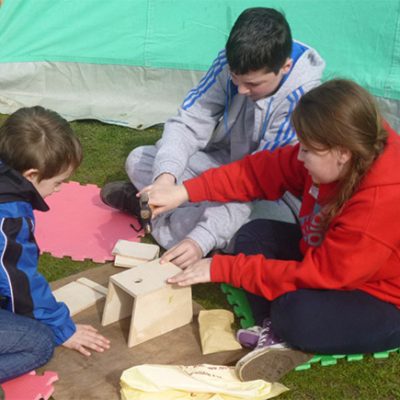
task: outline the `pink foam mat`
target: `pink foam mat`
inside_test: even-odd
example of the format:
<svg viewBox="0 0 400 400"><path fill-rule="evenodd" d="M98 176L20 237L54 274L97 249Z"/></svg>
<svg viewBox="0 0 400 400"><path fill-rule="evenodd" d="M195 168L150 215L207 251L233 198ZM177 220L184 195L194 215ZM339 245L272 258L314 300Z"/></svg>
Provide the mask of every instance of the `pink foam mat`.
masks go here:
<svg viewBox="0 0 400 400"><path fill-rule="evenodd" d="M60 191L46 198L46 201L50 208L48 212L35 211L36 224L35 235L41 252L47 252L58 258L69 256L74 260L82 261L88 259L101 263L115 259L111 252L117 240L122 239L133 241L139 241L143 233L134 231L131 224L138 228L139 224L135 218L117 211L103 204L99 196L100 190L96 185L81 185L76 182L63 183Z"/></svg>
<svg viewBox="0 0 400 400"><path fill-rule="evenodd" d="M7 381L1 385L4 392L4 396L5 400L38 400L42 399L46 400L50 398L54 391L53 383L58 380L58 373L51 371L47 371L42 375L36 375L36 371L31 371L31 372L11 380Z"/></svg>

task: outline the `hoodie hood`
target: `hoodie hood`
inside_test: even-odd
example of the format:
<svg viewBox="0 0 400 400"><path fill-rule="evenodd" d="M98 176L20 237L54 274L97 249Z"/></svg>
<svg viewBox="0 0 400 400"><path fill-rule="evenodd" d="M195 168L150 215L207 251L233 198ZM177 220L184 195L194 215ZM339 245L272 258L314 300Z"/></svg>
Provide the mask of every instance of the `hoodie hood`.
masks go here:
<svg viewBox="0 0 400 400"><path fill-rule="evenodd" d="M274 98L279 99L284 99L296 88L304 86L311 86L313 87L318 85L321 79L326 64L319 54L316 50L298 41L293 41L293 45L291 57L293 63L289 72L283 79L278 90L273 95Z"/></svg>
<svg viewBox="0 0 400 400"><path fill-rule="evenodd" d="M370 170L364 178L360 186L360 190L370 189L376 187L381 187L389 185L400 185L400 170L399 166L400 154L400 137L386 122L383 127L389 132L387 143L384 150L375 162Z"/></svg>
<svg viewBox="0 0 400 400"><path fill-rule="evenodd" d="M18 172L11 168L1 161L0 162L0 203L19 201L24 201L30 203L33 209L36 209L42 211L47 211L49 208L45 201L30 182Z"/></svg>

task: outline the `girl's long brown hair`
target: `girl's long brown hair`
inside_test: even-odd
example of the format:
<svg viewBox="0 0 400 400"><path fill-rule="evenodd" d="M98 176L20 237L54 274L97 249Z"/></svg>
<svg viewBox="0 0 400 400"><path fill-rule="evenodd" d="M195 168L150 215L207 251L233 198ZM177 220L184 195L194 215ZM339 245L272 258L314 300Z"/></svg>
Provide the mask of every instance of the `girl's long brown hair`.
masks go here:
<svg viewBox="0 0 400 400"><path fill-rule="evenodd" d="M339 183L337 192L324 207L323 223L326 227L335 215L339 213L346 202L354 193L363 177L383 150L386 144L388 132L382 126L383 121L373 96L355 82L343 79L335 79L324 83L305 94L300 100L292 114L292 123L300 141L307 147L315 150L341 148L350 150L352 156L349 162L349 167Z"/></svg>

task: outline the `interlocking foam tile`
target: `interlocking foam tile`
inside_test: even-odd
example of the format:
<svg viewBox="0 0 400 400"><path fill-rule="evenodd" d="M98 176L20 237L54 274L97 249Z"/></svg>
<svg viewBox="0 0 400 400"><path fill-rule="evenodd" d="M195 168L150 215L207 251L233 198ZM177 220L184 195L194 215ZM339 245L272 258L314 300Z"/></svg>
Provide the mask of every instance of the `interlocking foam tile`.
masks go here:
<svg viewBox="0 0 400 400"><path fill-rule="evenodd" d="M43 399L48 400L54 391L52 383L58 380L57 372L47 371L41 376L37 375L35 371L31 371L31 372L11 380L7 381L1 385L4 392L5 398L7 400L36 400Z"/></svg>
<svg viewBox="0 0 400 400"><path fill-rule="evenodd" d="M227 296L227 300L232 307L235 314L239 319L241 327L246 329L254 325L255 323L250 305L243 289L236 288L228 284L222 283L221 285L221 289ZM364 360L364 354L352 354L350 355L316 355L309 361L295 368L296 371L301 371L309 369L314 364L318 363L323 366L337 365L337 360L342 359L351 362ZM396 353L400 353L400 348L390 350L371 354L374 358L381 359L388 358L390 354Z"/></svg>
<svg viewBox="0 0 400 400"><path fill-rule="evenodd" d="M62 183L61 190L45 199L50 208L47 212L35 211L36 224L35 235L41 252L47 252L56 257L61 258L68 255L74 260L81 261L85 259L91 259L95 262L103 263L114 259L112 252L113 247L119 238L138 242L140 233L135 232L130 224L136 227L140 226L136 219L109 207L103 204L100 198L100 189L94 185L81 185L76 182Z"/></svg>

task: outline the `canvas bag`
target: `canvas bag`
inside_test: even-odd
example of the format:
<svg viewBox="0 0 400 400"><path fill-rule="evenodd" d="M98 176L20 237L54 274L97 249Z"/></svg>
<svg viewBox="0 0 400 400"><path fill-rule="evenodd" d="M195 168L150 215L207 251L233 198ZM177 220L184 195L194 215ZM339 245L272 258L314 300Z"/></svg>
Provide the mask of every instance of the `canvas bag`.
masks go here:
<svg viewBox="0 0 400 400"><path fill-rule="evenodd" d="M261 380L242 382L237 378L233 367L204 364L193 366L178 366L145 364L133 367L124 371L121 377L121 399L126 400L224 400L235 400L239 399L258 400L270 399L288 390L285 386L279 383L271 383Z"/></svg>

